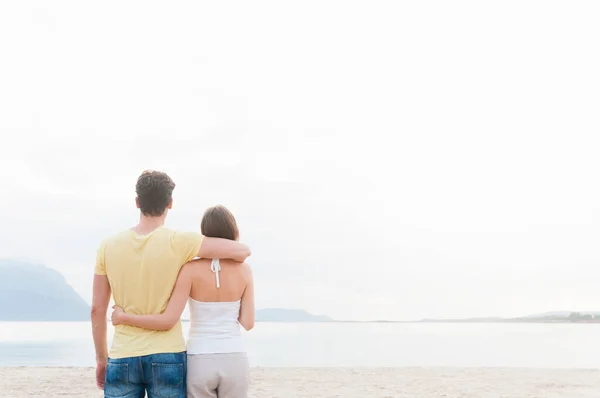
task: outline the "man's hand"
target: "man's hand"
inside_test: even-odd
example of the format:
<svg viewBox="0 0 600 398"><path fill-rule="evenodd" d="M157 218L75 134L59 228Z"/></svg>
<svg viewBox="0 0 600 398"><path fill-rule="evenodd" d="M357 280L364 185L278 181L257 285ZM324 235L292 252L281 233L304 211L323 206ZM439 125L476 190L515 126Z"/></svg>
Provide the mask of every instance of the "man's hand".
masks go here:
<svg viewBox="0 0 600 398"><path fill-rule="evenodd" d="M96 369L96 385L99 389L103 390L104 388L106 373L106 369L107 363L105 362L97 362Z"/></svg>
<svg viewBox="0 0 600 398"><path fill-rule="evenodd" d="M120 307L116 305L112 307L113 311L111 315L111 321L114 326L120 325L124 324L124 320L125 314L124 310Z"/></svg>

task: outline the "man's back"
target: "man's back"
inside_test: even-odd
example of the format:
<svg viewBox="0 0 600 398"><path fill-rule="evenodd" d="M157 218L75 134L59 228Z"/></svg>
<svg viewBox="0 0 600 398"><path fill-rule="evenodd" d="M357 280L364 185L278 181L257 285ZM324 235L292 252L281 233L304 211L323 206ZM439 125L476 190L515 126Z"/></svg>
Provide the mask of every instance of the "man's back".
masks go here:
<svg viewBox="0 0 600 398"><path fill-rule="evenodd" d="M202 235L195 233L174 231L164 227L160 227L145 235L138 234L132 230L127 230L105 240L99 249L96 267L96 274L107 275L115 303L129 313L136 314L159 314L165 309L175 284L181 266L195 257L199 251L202 243ZM180 322L170 331L155 331L120 325L116 327L114 341L108 356L115 359L160 353L173 353L186 351Z"/></svg>

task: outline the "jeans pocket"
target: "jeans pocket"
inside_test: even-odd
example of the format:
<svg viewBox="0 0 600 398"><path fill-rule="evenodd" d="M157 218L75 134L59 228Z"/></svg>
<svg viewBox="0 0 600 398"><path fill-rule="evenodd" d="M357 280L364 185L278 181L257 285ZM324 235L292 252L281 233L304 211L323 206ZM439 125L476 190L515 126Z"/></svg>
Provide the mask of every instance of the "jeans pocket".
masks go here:
<svg viewBox="0 0 600 398"><path fill-rule="evenodd" d="M185 392L185 378L184 365L181 363L174 364L164 363L152 363L153 384L155 396L163 398L178 398L184 396Z"/></svg>
<svg viewBox="0 0 600 398"><path fill-rule="evenodd" d="M106 376L104 389L105 397L110 398L119 398L125 396L130 392L129 379L129 371L127 363L115 363L109 361L106 370Z"/></svg>

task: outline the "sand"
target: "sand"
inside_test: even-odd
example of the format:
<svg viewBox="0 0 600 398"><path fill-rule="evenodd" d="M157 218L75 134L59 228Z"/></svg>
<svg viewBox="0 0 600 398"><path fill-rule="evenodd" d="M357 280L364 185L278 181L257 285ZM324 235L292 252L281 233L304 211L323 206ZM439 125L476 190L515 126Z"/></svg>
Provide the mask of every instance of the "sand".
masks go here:
<svg viewBox="0 0 600 398"><path fill-rule="evenodd" d="M252 368L252 385L250 398L334 397L357 398L369 397L466 398L553 398L558 397L573 398L577 397L600 398L600 370L534 370L482 368L463 369L399 368ZM102 393L94 386L94 370L89 368L10 367L0 367L0 397L20 398L25 397L66 398L82 397L91 398L102 397Z"/></svg>

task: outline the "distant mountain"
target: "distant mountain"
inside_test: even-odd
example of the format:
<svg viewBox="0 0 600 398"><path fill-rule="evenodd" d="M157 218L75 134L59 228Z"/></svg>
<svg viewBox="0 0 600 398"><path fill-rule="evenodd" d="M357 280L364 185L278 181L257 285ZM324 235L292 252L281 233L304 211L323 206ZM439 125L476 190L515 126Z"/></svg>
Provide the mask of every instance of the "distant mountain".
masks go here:
<svg viewBox="0 0 600 398"><path fill-rule="evenodd" d="M505 323L600 323L600 312L598 311L579 312L567 311L552 311L544 313L528 315L514 318L501 318L497 317L479 318L451 319L424 319L418 322L433 323L496 323L500 322Z"/></svg>
<svg viewBox="0 0 600 398"><path fill-rule="evenodd" d="M74 290L60 273L47 267L19 260L0 259L0 321L85 321L90 319L90 307Z"/></svg>
<svg viewBox="0 0 600 398"><path fill-rule="evenodd" d="M330 322L334 320L324 315L313 315L303 310L295 309L268 308L266 309L260 309L256 311L255 317L257 322Z"/></svg>
<svg viewBox="0 0 600 398"><path fill-rule="evenodd" d="M549 311L551 312L547 312L539 314L533 314L520 317L517 319L530 319L534 318L538 319L549 318L568 318L571 312L569 311Z"/></svg>
<svg viewBox="0 0 600 398"><path fill-rule="evenodd" d="M564 311L553 311L549 312L545 312L545 313L529 315L518 318L516 319L563 319L572 318L575 316L584 316L588 315L591 316L596 317L600 316L600 311L586 311L582 312Z"/></svg>

